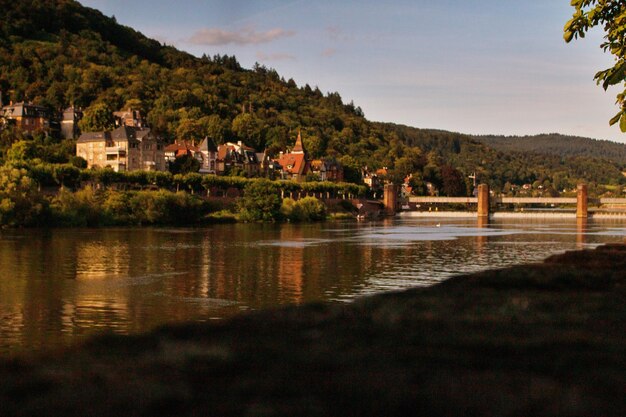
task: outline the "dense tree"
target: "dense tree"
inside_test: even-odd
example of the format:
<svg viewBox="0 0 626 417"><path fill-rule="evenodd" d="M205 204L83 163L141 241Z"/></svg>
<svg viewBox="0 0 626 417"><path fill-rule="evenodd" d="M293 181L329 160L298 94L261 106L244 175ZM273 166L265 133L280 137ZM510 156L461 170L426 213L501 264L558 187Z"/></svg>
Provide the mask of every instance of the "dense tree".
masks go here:
<svg viewBox="0 0 626 417"><path fill-rule="evenodd" d="M41 224L45 221L46 202L38 191L36 182L30 177L25 169L21 169L8 167L0 167L0 227L9 226L27 226Z"/></svg>
<svg viewBox="0 0 626 417"><path fill-rule="evenodd" d="M197 172L200 168L200 163L197 159L190 155L182 155L184 156L177 157L174 161L170 163L169 168L170 172L174 174L182 174L193 173Z"/></svg>
<svg viewBox="0 0 626 417"><path fill-rule="evenodd" d="M85 110L83 118L78 124L82 132L93 132L109 130L114 127L114 121L111 108L105 103L99 102L101 103L95 103Z"/></svg>
<svg viewBox="0 0 626 417"><path fill-rule="evenodd" d="M460 196L465 196L467 192L462 174L458 170L453 167L449 165L445 165L441 167L441 184L442 182L441 190L444 195L453 197Z"/></svg>
<svg viewBox="0 0 626 417"><path fill-rule="evenodd" d="M615 58L615 64L610 68L596 73L595 80L606 90L609 86L621 84L626 85L626 3L622 0L572 0L571 4L574 9L573 17L567 22L564 28L564 40L569 43L573 38L583 37L592 27L601 26L605 32L605 41L600 45L605 52L610 52ZM622 132L626 132L626 89L617 95L617 103L620 108L619 113L612 118L610 122L611 126L619 121Z"/></svg>

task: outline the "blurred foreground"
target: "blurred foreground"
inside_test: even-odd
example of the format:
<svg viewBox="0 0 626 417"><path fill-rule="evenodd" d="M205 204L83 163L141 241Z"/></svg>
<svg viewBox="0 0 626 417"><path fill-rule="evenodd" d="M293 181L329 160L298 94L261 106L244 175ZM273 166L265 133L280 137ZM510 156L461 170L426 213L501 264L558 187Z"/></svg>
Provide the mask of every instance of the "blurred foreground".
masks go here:
<svg viewBox="0 0 626 417"><path fill-rule="evenodd" d="M626 245L607 245L600 248L554 256L542 263L456 277L432 287L368 297L346 305L319 304L253 313L215 324L172 325L141 336L103 336L67 350L29 358L17 358L0 362L0 416L77 415L103 416L118 415L313 416L380 415L583 416L626 416Z"/></svg>

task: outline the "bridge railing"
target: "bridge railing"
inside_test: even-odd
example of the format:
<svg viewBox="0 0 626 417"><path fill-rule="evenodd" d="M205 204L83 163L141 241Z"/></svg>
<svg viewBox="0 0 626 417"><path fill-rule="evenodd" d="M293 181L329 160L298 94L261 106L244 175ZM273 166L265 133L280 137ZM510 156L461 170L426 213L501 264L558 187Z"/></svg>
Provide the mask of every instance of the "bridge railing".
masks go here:
<svg viewBox="0 0 626 417"><path fill-rule="evenodd" d="M577 186L577 197L516 197L490 196L487 185L481 184L478 188L478 197L441 197L419 196L412 196L408 198L409 203L422 204L478 204L477 210L479 217L489 215L489 208L492 203L499 204L529 204L562 205L576 205L576 217L588 217L588 203L595 205L611 204L618 205L626 205L626 198L611 198L589 199L587 192L587 187L584 183Z"/></svg>

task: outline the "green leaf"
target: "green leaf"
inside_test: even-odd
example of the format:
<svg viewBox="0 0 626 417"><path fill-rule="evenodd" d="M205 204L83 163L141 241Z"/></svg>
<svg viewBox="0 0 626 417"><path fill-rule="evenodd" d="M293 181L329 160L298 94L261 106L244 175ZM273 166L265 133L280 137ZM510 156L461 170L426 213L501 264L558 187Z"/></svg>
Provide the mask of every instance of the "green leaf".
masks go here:
<svg viewBox="0 0 626 417"><path fill-rule="evenodd" d="M605 90L611 85L615 85L624 81L626 77L626 61L622 61L614 66L613 68L608 70L605 76L603 87Z"/></svg>
<svg viewBox="0 0 626 417"><path fill-rule="evenodd" d="M569 43L572 39L574 34L570 31L569 30L563 33L565 34L563 35L565 42Z"/></svg>
<svg viewBox="0 0 626 417"><path fill-rule="evenodd" d="M623 112L621 111L613 117L609 122L610 127L611 126L615 124L619 121L623 114Z"/></svg>
<svg viewBox="0 0 626 417"><path fill-rule="evenodd" d="M624 133L626 133L626 113L623 113L620 119L620 130Z"/></svg>

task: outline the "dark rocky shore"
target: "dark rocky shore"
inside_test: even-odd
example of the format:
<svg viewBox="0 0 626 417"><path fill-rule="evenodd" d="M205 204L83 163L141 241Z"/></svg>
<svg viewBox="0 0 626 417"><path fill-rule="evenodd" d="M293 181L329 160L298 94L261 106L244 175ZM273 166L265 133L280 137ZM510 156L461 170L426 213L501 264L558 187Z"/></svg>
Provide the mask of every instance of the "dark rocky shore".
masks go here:
<svg viewBox="0 0 626 417"><path fill-rule="evenodd" d="M33 358L17 358L0 362L0 416L87 416L168 415L237 416L408 416L626 416L626 245L609 245L597 249L554 256L542 263L457 277L434 287L372 297L347 305L311 305L245 315L219 324L193 324L163 328L146 335L129 337L105 336L67 350Z"/></svg>

